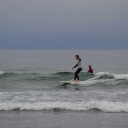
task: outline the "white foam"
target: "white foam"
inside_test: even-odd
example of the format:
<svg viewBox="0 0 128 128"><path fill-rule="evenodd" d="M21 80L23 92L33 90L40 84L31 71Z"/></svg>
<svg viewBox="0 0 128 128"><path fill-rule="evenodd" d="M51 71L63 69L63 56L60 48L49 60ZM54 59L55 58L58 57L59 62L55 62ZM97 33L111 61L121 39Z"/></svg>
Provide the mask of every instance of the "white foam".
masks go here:
<svg viewBox="0 0 128 128"><path fill-rule="evenodd" d="M95 74L97 78L97 76L101 76L106 75L115 77L113 78L115 79L127 79L128 81L128 74L117 74L106 72L100 72L96 74ZM94 78L95 78L95 77L94 76Z"/></svg>
<svg viewBox="0 0 128 128"><path fill-rule="evenodd" d="M113 74L114 78L117 79L127 79L128 81L128 74Z"/></svg>
<svg viewBox="0 0 128 128"><path fill-rule="evenodd" d="M0 110L17 110L15 109L20 110L35 110L33 111L42 110L51 110L58 109L63 110L80 111L85 111L93 109L98 109L104 112L128 112L128 102L117 102L113 103L115 102L101 101L91 101L86 103L84 102L78 102L74 103L68 102L49 102L33 103L13 103L7 102L9 103L3 102L5 103L0 103Z"/></svg>
<svg viewBox="0 0 128 128"><path fill-rule="evenodd" d="M0 75L4 74L4 72L2 71L0 71Z"/></svg>
<svg viewBox="0 0 128 128"><path fill-rule="evenodd" d="M94 74L98 76L101 75L107 75L105 74L109 75L111 73L107 72L101 72Z"/></svg>
<svg viewBox="0 0 128 128"><path fill-rule="evenodd" d="M100 72L96 74L95 77L92 78L85 81L79 83L79 84L84 85L91 85L95 84L102 83L105 85L115 85L120 83L123 81L119 81L123 79L124 80L128 80L128 74L115 74L107 72ZM99 77L106 75L113 77L114 78L109 79L111 78L102 79Z"/></svg>
<svg viewBox="0 0 128 128"><path fill-rule="evenodd" d="M94 79L90 79L88 80L75 83L69 83L72 84L77 84L82 86L86 86L95 85L101 83L105 85L115 85L121 82L122 81L116 81L113 79L99 79L95 80L95 77Z"/></svg>

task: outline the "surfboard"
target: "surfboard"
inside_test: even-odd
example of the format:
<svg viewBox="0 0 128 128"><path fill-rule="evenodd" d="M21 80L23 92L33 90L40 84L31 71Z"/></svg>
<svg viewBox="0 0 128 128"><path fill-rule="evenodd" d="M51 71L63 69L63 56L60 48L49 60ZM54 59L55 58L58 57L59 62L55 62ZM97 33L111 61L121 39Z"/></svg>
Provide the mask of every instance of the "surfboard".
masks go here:
<svg viewBox="0 0 128 128"><path fill-rule="evenodd" d="M60 81L61 83L74 84L78 84L83 81L78 82L68 81Z"/></svg>

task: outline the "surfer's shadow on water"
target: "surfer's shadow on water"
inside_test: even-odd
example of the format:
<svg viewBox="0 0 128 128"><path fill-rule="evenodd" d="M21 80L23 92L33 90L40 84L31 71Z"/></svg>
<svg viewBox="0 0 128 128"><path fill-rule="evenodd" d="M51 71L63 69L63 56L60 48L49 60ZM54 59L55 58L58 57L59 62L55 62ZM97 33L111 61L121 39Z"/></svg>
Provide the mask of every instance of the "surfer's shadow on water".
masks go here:
<svg viewBox="0 0 128 128"><path fill-rule="evenodd" d="M76 90L80 90L79 86L77 85L79 84L72 84L68 83L64 83L59 86L60 87L64 89L72 88Z"/></svg>

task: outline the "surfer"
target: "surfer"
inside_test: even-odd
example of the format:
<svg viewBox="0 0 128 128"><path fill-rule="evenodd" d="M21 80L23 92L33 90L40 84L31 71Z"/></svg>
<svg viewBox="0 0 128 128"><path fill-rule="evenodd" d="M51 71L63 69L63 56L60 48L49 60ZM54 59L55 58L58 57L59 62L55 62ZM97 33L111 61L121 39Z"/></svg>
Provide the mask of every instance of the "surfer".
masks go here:
<svg viewBox="0 0 128 128"><path fill-rule="evenodd" d="M77 63L72 69L72 70L77 67L78 67L78 68L75 73L74 80L72 81L76 82L78 79L79 82L79 78L78 74L82 71L81 58L80 60L79 55L76 55L75 57L77 61ZM76 79L77 77L77 80Z"/></svg>
<svg viewBox="0 0 128 128"><path fill-rule="evenodd" d="M92 69L91 65L89 65L89 69L87 73L93 73L93 69Z"/></svg>

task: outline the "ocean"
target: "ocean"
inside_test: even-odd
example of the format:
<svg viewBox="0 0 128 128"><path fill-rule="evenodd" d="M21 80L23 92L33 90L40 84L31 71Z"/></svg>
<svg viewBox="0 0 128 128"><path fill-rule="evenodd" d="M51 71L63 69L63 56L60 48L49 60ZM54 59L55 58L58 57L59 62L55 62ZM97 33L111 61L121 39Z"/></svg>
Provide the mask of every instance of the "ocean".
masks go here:
<svg viewBox="0 0 128 128"><path fill-rule="evenodd" d="M37 123L36 127L42 128L44 126L48 128L53 127L69 127L80 128L84 127L107 128L107 127L126 128L128 127L128 63L127 55L128 57L128 50L0 50L0 120L1 128L11 127L15 128L16 127L35 127L34 122ZM83 70L79 75L81 82L76 84L70 84L62 83L59 81L67 81L72 80L74 76L75 68L72 72L72 67L76 65L77 61L75 59L76 54L80 55L82 62L82 66ZM91 65L94 71L94 74L87 74L88 69L88 65ZM78 120L82 122L78 125L76 125ZM20 122L22 118L22 125ZM91 123L88 121L92 119ZM29 118L28 122L25 121ZM14 118L14 120L10 119ZM98 121L102 120L102 122ZM57 121L62 120L59 122Z"/></svg>

